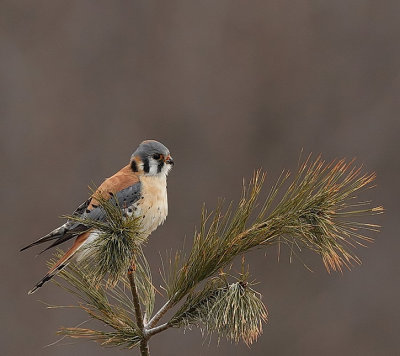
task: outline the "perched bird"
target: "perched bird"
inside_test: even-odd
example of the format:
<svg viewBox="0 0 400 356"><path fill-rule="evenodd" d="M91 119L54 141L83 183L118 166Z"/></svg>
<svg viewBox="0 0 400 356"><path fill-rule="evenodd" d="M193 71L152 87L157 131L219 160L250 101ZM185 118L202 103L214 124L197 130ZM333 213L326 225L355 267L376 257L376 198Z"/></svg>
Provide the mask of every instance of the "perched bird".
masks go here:
<svg viewBox="0 0 400 356"><path fill-rule="evenodd" d="M169 151L162 143L152 140L146 140L141 143L131 157L129 164L103 182L92 196L74 211L74 216L98 220L104 220L106 216L105 212L99 205L95 197L99 194L106 199L114 197L127 215L141 218L140 233L147 237L161 224L165 221L168 211L166 177L174 163ZM36 241L21 249L21 251L42 243L53 241L43 252L68 240L75 238L73 245L56 263L28 294L33 293L65 267L73 259L79 260L89 252L87 246L100 236L97 232L76 221L68 220L66 223Z"/></svg>

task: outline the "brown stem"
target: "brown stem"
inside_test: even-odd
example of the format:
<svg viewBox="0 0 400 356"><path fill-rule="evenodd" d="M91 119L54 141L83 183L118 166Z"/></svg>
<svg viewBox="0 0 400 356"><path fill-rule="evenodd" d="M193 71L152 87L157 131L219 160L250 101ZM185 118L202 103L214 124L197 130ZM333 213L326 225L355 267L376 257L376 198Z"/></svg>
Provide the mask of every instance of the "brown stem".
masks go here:
<svg viewBox="0 0 400 356"><path fill-rule="evenodd" d="M168 300L151 319L148 323L147 326L150 327L154 327L163 316L172 306L172 301L170 300Z"/></svg>
<svg viewBox="0 0 400 356"><path fill-rule="evenodd" d="M168 322L159 326L149 329L148 329L147 333L148 337L150 337L163 331L171 327Z"/></svg>
<svg viewBox="0 0 400 356"><path fill-rule="evenodd" d="M134 276L134 272L136 268L134 261L132 261L132 264L128 271L128 278L130 283L132 295L133 302L135 311L136 323L142 334L142 338L140 344L140 351L142 356L150 356L148 344L148 339L144 325L143 320L139 298L137 290Z"/></svg>
<svg viewBox="0 0 400 356"><path fill-rule="evenodd" d="M140 343L140 351L142 356L149 356L150 354L149 350L148 343L147 339L142 339L142 341Z"/></svg>

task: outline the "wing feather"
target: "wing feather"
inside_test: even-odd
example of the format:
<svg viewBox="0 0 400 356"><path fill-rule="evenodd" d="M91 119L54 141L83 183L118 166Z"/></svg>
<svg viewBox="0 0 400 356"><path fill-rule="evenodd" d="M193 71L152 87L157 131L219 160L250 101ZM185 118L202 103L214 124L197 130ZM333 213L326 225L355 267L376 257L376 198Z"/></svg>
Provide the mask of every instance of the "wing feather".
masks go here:
<svg viewBox="0 0 400 356"><path fill-rule="evenodd" d="M91 197L77 208L72 215L101 221L105 218L105 211L99 206L95 196L99 194L106 199L110 199L112 197L116 198L120 206L131 205L141 197L141 186L139 174L131 170L129 164L111 177L105 180ZM70 239L78 236L87 231L88 227L78 222L69 219L66 223L34 242L21 249L21 251L42 243L55 240L52 244L42 251L41 253Z"/></svg>

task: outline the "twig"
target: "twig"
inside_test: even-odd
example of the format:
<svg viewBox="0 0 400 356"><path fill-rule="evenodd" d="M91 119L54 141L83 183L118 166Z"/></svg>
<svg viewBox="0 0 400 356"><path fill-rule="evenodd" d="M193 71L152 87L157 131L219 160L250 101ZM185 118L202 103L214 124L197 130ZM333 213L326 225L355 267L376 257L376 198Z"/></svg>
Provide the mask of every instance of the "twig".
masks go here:
<svg viewBox="0 0 400 356"><path fill-rule="evenodd" d="M163 331L167 329L172 326L168 323L165 323L161 325L147 330L146 332L146 336L149 338L154 335Z"/></svg>
<svg viewBox="0 0 400 356"><path fill-rule="evenodd" d="M135 271L136 267L133 260L132 264L128 271L128 278L130 283L132 295L133 302L135 311L136 323L142 334L141 337L140 346L141 356L149 356L148 338L146 335L146 331L144 325L143 320L139 298L136 286L133 272Z"/></svg>
<svg viewBox="0 0 400 356"><path fill-rule="evenodd" d="M171 299L164 304L150 320L147 324L146 327L150 327L150 328L154 327L167 311L173 306L172 303Z"/></svg>

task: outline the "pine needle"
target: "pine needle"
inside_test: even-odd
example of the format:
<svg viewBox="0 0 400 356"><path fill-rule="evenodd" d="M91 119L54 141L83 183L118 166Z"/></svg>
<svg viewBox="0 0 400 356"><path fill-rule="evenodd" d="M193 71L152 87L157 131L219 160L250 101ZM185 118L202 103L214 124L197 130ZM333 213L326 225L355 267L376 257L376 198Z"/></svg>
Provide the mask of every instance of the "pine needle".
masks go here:
<svg viewBox="0 0 400 356"><path fill-rule="evenodd" d="M87 251L81 261L91 270L90 274L95 283L99 283L106 276L108 284L112 286L116 284L120 276L125 274L131 263L134 255L141 255L141 247L145 242L147 238L140 233L140 226L139 219L131 216L127 216L113 194L108 199L101 194L93 195L99 204L98 208L103 210L105 214L105 219L101 221L79 216L68 216L68 219L75 221L95 231L99 234L99 238L96 239L86 247Z"/></svg>
<svg viewBox="0 0 400 356"><path fill-rule="evenodd" d="M138 345L141 339L138 335L129 331L120 331L106 332L102 331L83 328L62 328L58 333L58 334L74 338L87 339L98 342L101 346L108 347L121 347L131 349Z"/></svg>
<svg viewBox="0 0 400 356"><path fill-rule="evenodd" d="M355 221L358 217L383 213L383 207L370 207L369 202L356 202L356 193L371 187L376 174L361 174L361 167L353 167L353 162L346 163L344 159L327 164L318 157L313 163L309 158L300 167L280 201L276 202L279 192L289 179L289 173L283 173L261 206L257 203L266 176L260 170L256 171L248 186L244 186L242 198L235 209L231 203L224 212L223 202L219 202L214 213L210 214L203 208L199 232L195 233L192 249L188 256L179 251L170 260L170 273L164 276L167 292L172 304L177 303L199 283L212 276L232 262L235 257L256 247L263 247L282 242L290 246L304 246L320 254L327 271L342 271L343 266L350 268L353 262L360 263L359 259L350 249L357 244L361 245L372 240L362 232L379 228L379 226Z"/></svg>
<svg viewBox="0 0 400 356"><path fill-rule="evenodd" d="M229 284L219 278L213 278L205 287L201 292L189 295L186 301L170 322L171 326L189 328L194 325L199 327L208 334L216 333L219 339L224 336L228 339L236 343L242 340L248 345L252 344L262 332L262 323L267 320L267 311L261 300L260 294L254 291L246 281L240 281Z"/></svg>
<svg viewBox="0 0 400 356"><path fill-rule="evenodd" d="M133 320L134 307L131 298L123 291L130 287L126 279L121 279L122 287L112 289L106 288L103 283L94 284L90 272L87 267L70 264L68 267L61 271L59 275L66 283L54 282L80 299L79 307L89 315L92 319L97 320L110 327L114 331L102 331L89 329L75 328L61 328L57 334L78 338L87 338L98 342L105 346L119 346L130 348L135 347L140 340L140 331Z"/></svg>

